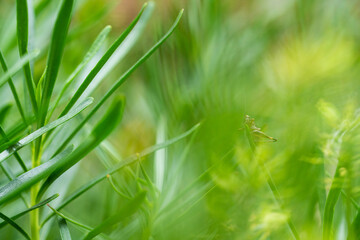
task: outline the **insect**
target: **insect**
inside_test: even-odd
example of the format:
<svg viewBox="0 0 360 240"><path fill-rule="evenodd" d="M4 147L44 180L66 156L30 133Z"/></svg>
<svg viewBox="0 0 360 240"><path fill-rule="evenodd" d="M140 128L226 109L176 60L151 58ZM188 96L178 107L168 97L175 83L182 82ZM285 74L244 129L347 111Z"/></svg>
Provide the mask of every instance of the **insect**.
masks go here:
<svg viewBox="0 0 360 240"><path fill-rule="evenodd" d="M248 115L245 115L245 119L244 123L249 129L251 134L252 134L254 141L255 142L263 142L263 140L269 141L272 142L276 142L277 140L277 139L270 136L269 136L260 130L262 129L258 127L256 127L254 118L252 118Z"/></svg>

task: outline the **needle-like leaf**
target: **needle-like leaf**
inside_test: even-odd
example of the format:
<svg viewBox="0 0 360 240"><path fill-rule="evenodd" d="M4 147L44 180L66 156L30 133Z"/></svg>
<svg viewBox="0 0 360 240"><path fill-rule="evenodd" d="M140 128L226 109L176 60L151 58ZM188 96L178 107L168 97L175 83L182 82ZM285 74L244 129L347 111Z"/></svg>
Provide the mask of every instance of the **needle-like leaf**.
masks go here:
<svg viewBox="0 0 360 240"><path fill-rule="evenodd" d="M8 139L10 139L10 141L8 141L2 138L1 140L0 138L0 151L2 151L9 147L8 142L12 143L16 143L21 137L17 137L20 135L28 128L22 121L19 123L17 123L12 126L7 132Z"/></svg>
<svg viewBox="0 0 360 240"><path fill-rule="evenodd" d="M89 98L82 102L79 106L75 108L66 115L43 127L37 130L19 141L14 145L10 146L9 147L8 149L0 153L0 162L4 161L5 160L10 157L13 153L19 150L23 147L35 140L47 132L64 123L68 121L74 117L82 111L88 106L92 103L93 99Z"/></svg>
<svg viewBox="0 0 360 240"><path fill-rule="evenodd" d="M176 137L159 144L149 147L142 151L141 153L135 154L125 159L121 163L117 164L110 169L101 174L96 178L84 185L74 192L62 202L62 204L56 209L60 210L76 199L84 193L99 183L103 180L107 178L107 175L111 175L128 166L134 163L148 155L153 153L160 149L165 148L190 135L199 128L200 124L196 124L193 128ZM55 214L51 214L45 218L41 225L42 226Z"/></svg>
<svg viewBox="0 0 360 240"><path fill-rule="evenodd" d="M69 222L86 230L91 231L94 229L90 227L75 220L70 218L59 212L48 204L47 205L54 213L54 214L58 215L58 217L68 221Z"/></svg>
<svg viewBox="0 0 360 240"><path fill-rule="evenodd" d="M134 27L140 18L144 11L147 5L147 3L146 2L137 16L133 21L125 30L120 36L112 45L99 61L96 65L91 71L82 83L63 111L60 115L60 117L67 113L74 105L91 82L109 59L124 40L128 35Z"/></svg>
<svg viewBox="0 0 360 240"><path fill-rule="evenodd" d="M27 168L25 164L20 155L16 152L14 152L14 155L19 164L25 173L27 170ZM9 142L9 140L5 132L1 126L0 127L0 134L5 140Z"/></svg>
<svg viewBox="0 0 360 240"><path fill-rule="evenodd" d="M8 104L0 108L0 124L3 122L10 109L12 105L10 104Z"/></svg>
<svg viewBox="0 0 360 240"><path fill-rule="evenodd" d="M0 213L0 218L1 218L15 228L18 232L22 234L26 239L31 240L30 236L26 233L24 229L23 229L16 223L12 220L2 213Z"/></svg>
<svg viewBox="0 0 360 240"><path fill-rule="evenodd" d="M71 240L71 235L65 219L61 217L59 217L58 222L60 233L61 239L64 240Z"/></svg>
<svg viewBox="0 0 360 240"><path fill-rule="evenodd" d="M50 197L39 203L11 217L11 221L12 219L13 221L30 212L35 209L39 208L47 204L55 199L59 196L59 194L55 194ZM5 221L1 223L0 224L0 228L1 228L7 225L9 223Z"/></svg>
<svg viewBox="0 0 360 240"><path fill-rule="evenodd" d="M26 119L24 111L20 101L19 97L17 93L16 88L11 77L9 77L8 82L12 93L17 107L24 123L28 122L26 120ZM0 63L4 72L7 72L8 70L8 68L4 57L1 51L0 52Z"/></svg>
<svg viewBox="0 0 360 240"><path fill-rule="evenodd" d="M39 55L40 51L38 50L34 50L28 54L21 57L17 63L8 69L0 78L0 87L6 83L9 79L12 76L17 72L25 65L29 63L29 61L33 60L34 59Z"/></svg>
<svg viewBox="0 0 360 240"><path fill-rule="evenodd" d="M57 164L60 160L64 159L69 155L72 150L72 146L71 146L61 153L52 159L45 163L37 167L32 169L25 173L8 183L4 186L0 188L0 205L11 199L15 197L20 193L26 190L41 180L47 177L51 172L55 170L58 165Z"/></svg>
<svg viewBox="0 0 360 240"><path fill-rule="evenodd" d="M53 109L49 115L48 118L50 118L53 113L53 112L57 107L61 99L68 88L73 81L84 67L95 55L99 50L105 41L107 37L111 30L111 26L106 26L99 34L95 40L87 53L82 61L76 68L73 72L67 79L65 82L65 84L57 98L54 105Z"/></svg>
<svg viewBox="0 0 360 240"><path fill-rule="evenodd" d="M181 10L176 19L174 23L169 30L151 49L145 54L131 67L118 79L101 99L94 108L86 117L77 127L72 133L63 143L58 149L55 154L56 154L63 150L67 145L87 122L97 111L106 101L129 77L134 71L154 53L166 40L173 32L178 25L182 16L183 12L183 10Z"/></svg>
<svg viewBox="0 0 360 240"><path fill-rule="evenodd" d="M62 160L61 161L56 168L44 183L39 190L37 199L39 200L50 185L61 175L67 170L74 165L90 152L108 136L118 124L122 117L123 112L125 105L125 97L119 95L114 101L110 107L106 114L96 127L93 130L89 137L67 158Z"/></svg>
<svg viewBox="0 0 360 240"><path fill-rule="evenodd" d="M29 8L32 7L28 5L28 0L16 0L17 18L17 32L18 44L20 56L24 56L28 53L29 29ZM35 88L31 71L30 64L28 61L23 67L24 70L26 83L30 97L31 104L33 109L36 116L38 112L38 106L36 101L35 92Z"/></svg>
<svg viewBox="0 0 360 240"><path fill-rule="evenodd" d="M74 4L74 0L63 0L59 13L57 17L53 31L49 54L47 64L47 69L46 74L44 80L44 85L40 109L38 127L40 127L44 125L48 109L51 96L54 88L60 65L63 52L65 46L65 42L70 22L72 9Z"/></svg>

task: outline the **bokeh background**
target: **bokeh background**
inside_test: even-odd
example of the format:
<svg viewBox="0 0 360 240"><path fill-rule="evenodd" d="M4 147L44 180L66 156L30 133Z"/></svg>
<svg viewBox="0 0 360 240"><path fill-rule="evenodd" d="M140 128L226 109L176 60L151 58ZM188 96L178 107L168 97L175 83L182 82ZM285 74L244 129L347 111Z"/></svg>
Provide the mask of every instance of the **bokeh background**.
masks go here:
<svg viewBox="0 0 360 240"><path fill-rule="evenodd" d="M107 236L116 239L158 239L293 239L285 220L291 218L302 239L321 239L324 198L329 188L336 164L337 154L345 147L350 156L346 170L346 192L355 200L359 199L359 166L356 130L340 144L335 134L343 122L356 121L359 104L359 84L360 3L354 0L253 0L249 1L231 0L156 0L154 10L141 35L122 59L117 62L92 94L96 101L110 85L167 31L181 8L186 10L178 28L162 47L136 71L117 93L127 95L127 104L123 120L117 131L104 143L107 153L97 149L61 180L59 185L68 185L65 195L90 180L112 163L154 144L179 135L201 121L201 127L189 137L144 159L142 164L157 190L155 196L148 196L148 203L136 217L112 229ZM59 87L77 66L101 29L107 25L113 26L107 46L123 31L136 15L145 1L137 0L78 0L71 25L58 82ZM64 209L63 213L94 227L119 207L126 199L116 194L109 182L105 181ZM40 48L43 54L38 58L34 66L35 79L39 79L46 63L46 52L59 1L35 0L35 48ZM0 47L10 62L17 58L14 0L0 0ZM346 239L349 225L357 210L343 195L336 206L334 228L335 238ZM244 134L243 125L246 113L254 118L257 126L279 141L259 143L256 154L252 152ZM140 166L135 165L116 174L114 180L119 188L130 194L136 192L140 180L134 174ZM259 161L265 163L279 191L284 207L279 206L267 184L267 178L259 166ZM57 239L57 224L49 223L42 236L47 239ZM0 233L5 239L16 239L17 233L7 226ZM82 235L82 230L70 225L74 238ZM90 62L77 79L81 80L94 63ZM105 46L95 58L99 59L105 51ZM11 118L3 125L11 126ZM53 202L53 206L61 201L61 197ZM5 212L17 212L8 207Z"/></svg>

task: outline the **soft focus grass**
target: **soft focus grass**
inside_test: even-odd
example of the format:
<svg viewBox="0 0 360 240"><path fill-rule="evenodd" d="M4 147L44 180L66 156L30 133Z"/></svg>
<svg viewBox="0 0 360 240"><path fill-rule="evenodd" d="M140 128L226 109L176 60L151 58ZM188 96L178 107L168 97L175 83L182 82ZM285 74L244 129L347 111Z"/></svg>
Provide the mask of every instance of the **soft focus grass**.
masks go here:
<svg viewBox="0 0 360 240"><path fill-rule="evenodd" d="M176 0L158 0L144 32L124 59L116 65L90 95L98 102L116 80L166 32L180 9L185 8L185 12L179 27L159 50L131 75L129 81L122 86L121 93L126 96L127 102L120 127L87 156L55 182L42 201L59 192L59 197L49 203L55 210L60 224L53 220L43 223L42 239L57 239L70 233L73 239L89 238L97 231L103 232L98 239L295 239L288 222L292 222L300 239L359 239L360 216L358 212L360 202L358 145L359 141L359 37L358 28L360 21L359 4L353 0L287 1L263 0L256 1ZM114 26L107 42L73 81L77 87L112 43L130 23L142 6L143 1L104 1L80 0L76 2L57 82L53 91L55 97L59 94L66 80L80 62L101 30L107 25ZM58 3L45 1L35 1L35 47L42 50L33 67L35 83L42 76L46 61L46 54ZM2 1L0 9L0 48L6 57L9 69L19 60L16 35L15 9L12 1ZM257 127L279 141L256 143L256 148L252 149L245 133L244 120L246 114L254 118ZM0 108L13 103L2 125L7 133L21 117L7 85L0 88ZM149 154L135 154L152 145L164 142L187 131L200 122L201 126L188 137ZM79 187L89 184L101 175L102 181L68 205L61 207ZM12 217L23 210L21 199L2 206L0 212ZM81 146L97 122L96 117L84 125L74 143ZM24 92L24 74L20 72L12 77L22 101L29 98ZM17 239L22 237L15 227L5 226L0 232L4 239ZM123 163L131 155L135 163L107 177L106 170ZM23 171L13 156L6 162L17 175ZM60 145L67 135L63 127L50 142ZM29 219L24 216L14 221L29 233ZM40 224L53 210L41 207ZM29 162L30 149L25 148L19 152L25 162ZM31 100L24 108L27 117L32 110ZM53 111L57 117L68 102L61 102L62 109ZM1 187L9 181L1 172ZM81 122L87 115L81 114L76 121ZM50 158L53 152L43 153ZM98 112L106 114L102 108Z"/></svg>

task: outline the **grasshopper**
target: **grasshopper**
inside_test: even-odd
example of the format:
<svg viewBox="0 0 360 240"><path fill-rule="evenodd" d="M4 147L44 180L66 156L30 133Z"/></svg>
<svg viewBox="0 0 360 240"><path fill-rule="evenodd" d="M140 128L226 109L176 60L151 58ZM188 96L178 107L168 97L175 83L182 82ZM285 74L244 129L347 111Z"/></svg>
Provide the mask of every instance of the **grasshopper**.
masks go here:
<svg viewBox="0 0 360 240"><path fill-rule="evenodd" d="M268 141L272 142L276 142L278 140L270 136L269 136L260 130L262 129L258 127L256 127L254 118L252 118L248 115L245 115L245 119L244 123L249 129L253 137L255 143L256 142L263 142L261 141L265 139Z"/></svg>

